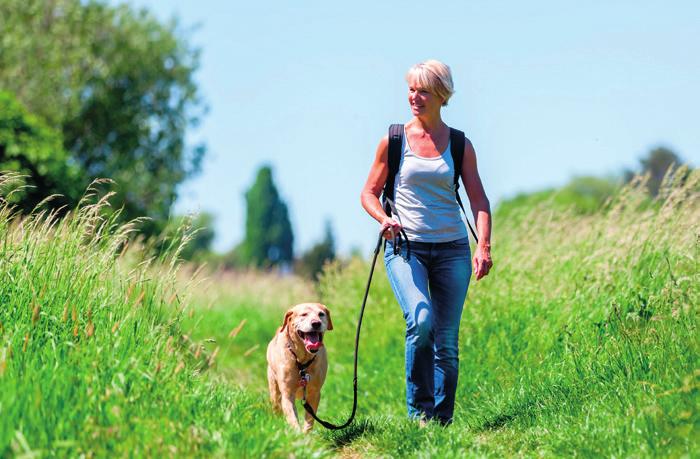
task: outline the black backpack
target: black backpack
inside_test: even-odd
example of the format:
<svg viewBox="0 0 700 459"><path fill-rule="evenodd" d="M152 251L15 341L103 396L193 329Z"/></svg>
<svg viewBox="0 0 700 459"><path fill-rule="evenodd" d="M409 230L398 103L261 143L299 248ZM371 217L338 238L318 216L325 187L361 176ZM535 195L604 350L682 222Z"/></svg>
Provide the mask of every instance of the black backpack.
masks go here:
<svg viewBox="0 0 700 459"><path fill-rule="evenodd" d="M389 170L383 193L384 209L387 215L391 216L391 208L393 205L394 197L395 179L398 172L402 154L402 147L404 131L404 124L392 124L389 128L389 136L388 159ZM463 212L472 235L478 243L478 238L467 217L460 195L458 191L460 174L462 167L465 144L465 134L461 131L450 127L450 150L454 166L454 184L456 200Z"/></svg>

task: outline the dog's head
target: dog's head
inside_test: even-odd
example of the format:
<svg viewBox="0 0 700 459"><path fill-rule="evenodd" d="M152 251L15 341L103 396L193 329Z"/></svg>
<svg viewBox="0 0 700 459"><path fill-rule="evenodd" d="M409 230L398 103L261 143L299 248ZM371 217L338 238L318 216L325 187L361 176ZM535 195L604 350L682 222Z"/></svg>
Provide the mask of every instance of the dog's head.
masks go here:
<svg viewBox="0 0 700 459"><path fill-rule="evenodd" d="M286 312L281 332L288 328L290 336L298 338L307 352L316 353L323 345L323 337L325 332L333 329L330 312L325 305L318 303L303 303L295 306Z"/></svg>

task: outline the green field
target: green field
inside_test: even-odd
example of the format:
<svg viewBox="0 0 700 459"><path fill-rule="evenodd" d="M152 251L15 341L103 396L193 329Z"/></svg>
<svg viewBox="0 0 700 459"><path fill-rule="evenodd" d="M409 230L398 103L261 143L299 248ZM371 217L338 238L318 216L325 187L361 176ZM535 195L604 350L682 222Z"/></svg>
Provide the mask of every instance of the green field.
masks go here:
<svg viewBox="0 0 700 459"><path fill-rule="evenodd" d="M562 202L554 192L524 197L500 206L494 217L494 270L487 278L471 286L461 326L460 373L455 421L448 429L434 424L422 429L405 419L403 340L403 320L382 268L378 266L367 306L360 349L358 417L352 427L332 433L317 425L310 436L291 431L281 416L273 415L267 399L265 348L289 305L320 300L330 308L335 329L326 335L330 366L318 414L337 423L345 420L352 405L352 351L356 321L369 268L368 260L355 259L327 267L317 287L295 278L256 273L194 273L176 262L178 241L167 256L151 260L132 238L133 226L119 226L103 212L107 204L88 197L79 212L59 221L37 210L30 218L20 219L5 205L0 211L0 457L191 457L534 457L698 457L700 453L700 338L697 309L700 298L700 174L696 169L681 183L668 182L654 201L647 197L642 183L632 183L591 213Z"/></svg>

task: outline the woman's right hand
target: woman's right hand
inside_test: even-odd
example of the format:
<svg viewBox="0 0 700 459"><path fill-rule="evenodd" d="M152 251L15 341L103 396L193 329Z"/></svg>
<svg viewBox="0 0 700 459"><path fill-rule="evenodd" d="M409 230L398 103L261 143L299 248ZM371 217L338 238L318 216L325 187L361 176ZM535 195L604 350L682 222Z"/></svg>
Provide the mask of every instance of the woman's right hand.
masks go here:
<svg viewBox="0 0 700 459"><path fill-rule="evenodd" d="M385 239L389 240L393 240L397 236L398 236L402 229L402 227L399 222L390 217L386 216L386 217L382 219L381 226L381 230Z"/></svg>

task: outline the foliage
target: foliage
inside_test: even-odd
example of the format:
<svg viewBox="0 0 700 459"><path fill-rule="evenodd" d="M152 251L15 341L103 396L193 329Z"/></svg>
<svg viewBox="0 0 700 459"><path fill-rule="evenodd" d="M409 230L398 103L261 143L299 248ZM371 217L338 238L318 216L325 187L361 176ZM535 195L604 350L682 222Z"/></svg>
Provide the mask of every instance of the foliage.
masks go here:
<svg viewBox="0 0 700 459"><path fill-rule="evenodd" d="M497 233L500 229L500 225L511 227L523 224L536 225L539 219L531 213L533 208L546 208L550 211L565 212L571 212L582 215L592 215L600 211L613 195L619 191L621 185L616 178L602 178L587 176L572 178L568 184L558 189L550 189L529 193L522 193L512 198L500 202L494 213L494 219Z"/></svg>
<svg viewBox="0 0 700 459"><path fill-rule="evenodd" d="M0 5L0 86L12 92L33 113L46 120L50 126L61 131L65 148L70 154L70 164L80 167L84 185L95 178L113 178L120 186L115 201L124 206L123 215L126 219L147 216L153 219L143 227L147 235L159 232L176 197L176 186L198 171L204 151L203 146L185 147L185 130L197 123L202 111L202 104L193 77L198 64L198 52L186 43L176 23L162 24L144 10L137 11L127 5L111 6L101 1L59 0L4 0ZM37 193L47 195L51 190L38 189Z"/></svg>
<svg viewBox="0 0 700 459"><path fill-rule="evenodd" d="M584 214L591 214L597 212L614 193L619 189L620 185L619 180L612 178L601 178L590 176L574 177L571 181L555 193L554 198L555 205L562 210L567 209Z"/></svg>
<svg viewBox="0 0 700 459"><path fill-rule="evenodd" d="M646 156L640 159L640 164L641 168L639 174L648 176L647 183L647 190L651 196L657 196L661 185L666 174L671 174L675 173L683 162L676 153L665 147L659 147L650 150ZM628 170L624 173L626 181L630 181L634 178L635 173Z"/></svg>
<svg viewBox="0 0 700 459"><path fill-rule="evenodd" d="M301 275L312 280L317 280L325 264L334 260L336 255L335 252L335 243L330 222L328 220L325 225L325 232L324 239L314 245L297 260L296 267L296 271Z"/></svg>
<svg viewBox="0 0 700 459"><path fill-rule="evenodd" d="M652 196L657 196L664 177L667 173L673 173L671 172L683 163L678 156L673 152L663 147L660 147L650 151L647 157L641 160L642 168L642 173L648 173L650 177L647 186L649 191Z"/></svg>
<svg viewBox="0 0 700 459"><path fill-rule="evenodd" d="M12 203L18 203L25 212L31 211L37 204L48 196L58 194L53 200L52 204L57 207L64 206L73 206L77 203L80 191L79 168L69 160L70 156L63 148L60 134L36 117L28 113L10 93L0 91L0 171L14 171L22 175L23 186L11 197Z"/></svg>
<svg viewBox="0 0 700 459"><path fill-rule="evenodd" d="M235 251L236 256L242 265L264 268L291 263L293 259L293 234L286 204L281 199L273 180L271 167L263 165L258 172L255 182L245 195L246 205L245 239Z"/></svg>

